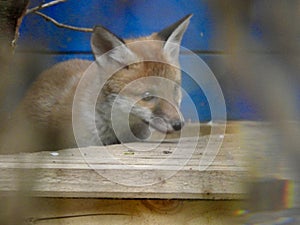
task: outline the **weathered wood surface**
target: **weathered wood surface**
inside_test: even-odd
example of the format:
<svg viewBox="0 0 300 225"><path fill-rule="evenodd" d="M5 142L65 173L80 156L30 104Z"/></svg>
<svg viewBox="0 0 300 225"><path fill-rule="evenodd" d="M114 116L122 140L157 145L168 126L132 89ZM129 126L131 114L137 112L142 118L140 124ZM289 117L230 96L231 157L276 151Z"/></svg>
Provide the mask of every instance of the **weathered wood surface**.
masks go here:
<svg viewBox="0 0 300 225"><path fill-rule="evenodd" d="M167 224L178 225L225 225L242 224L242 217L236 216L242 205L241 201L205 201L199 200L195 201L185 200L133 200L129 199L125 200L115 199L76 199L54 198L35 198L20 206L21 210L17 217L15 211L10 211L11 217L1 224L8 224L7 221L11 224L40 225L112 225L163 225ZM0 211L0 215L8 211L6 204ZM3 215L8 217L9 213ZM7 198L1 200L5 202Z"/></svg>
<svg viewBox="0 0 300 225"><path fill-rule="evenodd" d="M122 198L199 199L240 199L245 197L245 191L242 184L246 180L247 174L243 157L243 150L240 145L239 133L234 132L238 125L229 125L225 136L219 134L213 136L215 141L223 140L223 144L212 164L203 170L199 170L199 163L205 150L210 154L210 149L206 149L207 143L211 135L201 135L195 144L195 139L188 137L182 138L182 145L171 161L167 159L175 153L177 143L176 139L160 144L154 151L142 151L140 150L150 147L157 143L136 143L132 146L140 151L132 151L127 146L118 145L102 147L95 147L85 148L81 152L77 149L72 149L57 151L58 155L48 152L42 152L0 156L0 191L1 195L13 194L19 190L30 193L30 195L42 197L61 197ZM98 152L104 152L108 151L117 161L105 158L99 158ZM139 185L139 177L141 180L153 179L153 185ZM185 153L190 148L194 148L196 146L190 159ZM128 181L129 185L122 184L118 179ZM182 168L177 166L186 161L188 162ZM205 128L203 132L210 130Z"/></svg>

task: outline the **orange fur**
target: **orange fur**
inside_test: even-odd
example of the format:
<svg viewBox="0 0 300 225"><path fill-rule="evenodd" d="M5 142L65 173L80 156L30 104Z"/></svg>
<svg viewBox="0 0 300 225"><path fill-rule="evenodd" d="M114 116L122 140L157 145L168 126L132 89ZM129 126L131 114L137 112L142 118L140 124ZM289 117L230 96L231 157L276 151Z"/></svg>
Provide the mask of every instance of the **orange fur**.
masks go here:
<svg viewBox="0 0 300 225"><path fill-rule="evenodd" d="M82 85L87 92L81 99L86 107L82 106L82 115L80 119L85 131L83 138L86 145L113 144L122 141L133 141L129 134L120 127L120 131L113 131L109 115L111 109L112 99L118 95L122 96L117 103L121 124L124 120L122 110L134 102L133 109L130 115L129 123L135 136L144 138L149 131L149 125L163 132L170 132L181 128L182 117L178 109L181 98L181 94L174 85L181 84L181 74L178 62L178 55L170 54L174 49L166 46L171 42L179 43L189 21L190 15L162 32L153 34L149 36L136 39L125 40L126 46L112 55L108 52L106 61L99 61L99 65L107 69L118 66L124 59L123 55L132 55L140 61L126 66L115 73L107 80L97 101L96 110L96 123L97 131L90 130L91 124L86 120L93 115L94 111L89 108L92 103L92 97L99 91L100 77L106 75L101 72L95 77ZM73 133L72 118L72 111L74 96L79 83L85 72L93 63L89 61L76 59L60 63L43 72L34 83L26 95L16 113L16 121L25 120L27 128L39 139L37 149L28 150L50 150L77 146ZM122 40L118 38L107 30L101 27L96 27L92 36L92 48L97 61L102 59L96 58L117 46L123 45ZM160 77L174 82L165 84L156 80L144 82L138 78L150 78L152 77ZM142 97L148 91L155 91L162 99L155 98L148 100ZM142 42L148 40L162 40L162 36L166 36L165 40L167 44L160 42ZM115 133L119 132L124 140L119 140ZM160 118L166 122L164 126L156 119ZM23 147L27 151L26 144L22 143ZM97 142L98 135L102 142ZM173 121L177 122L176 128ZM35 141L34 138L28 141Z"/></svg>

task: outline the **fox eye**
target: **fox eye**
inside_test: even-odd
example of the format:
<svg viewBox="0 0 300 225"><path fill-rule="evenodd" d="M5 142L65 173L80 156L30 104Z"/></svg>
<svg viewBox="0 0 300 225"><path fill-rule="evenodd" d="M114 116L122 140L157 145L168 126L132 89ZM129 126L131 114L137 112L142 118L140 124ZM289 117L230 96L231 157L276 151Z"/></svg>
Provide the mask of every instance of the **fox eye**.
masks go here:
<svg viewBox="0 0 300 225"><path fill-rule="evenodd" d="M152 93L148 91L144 93L142 97L142 100L145 101L150 101L156 98L153 94L152 96Z"/></svg>

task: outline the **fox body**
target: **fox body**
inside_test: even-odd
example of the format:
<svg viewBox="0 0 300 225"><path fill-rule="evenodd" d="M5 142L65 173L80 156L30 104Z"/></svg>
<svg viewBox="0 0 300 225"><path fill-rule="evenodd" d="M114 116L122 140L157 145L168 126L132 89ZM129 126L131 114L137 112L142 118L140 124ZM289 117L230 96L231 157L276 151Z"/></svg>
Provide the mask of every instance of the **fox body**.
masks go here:
<svg viewBox="0 0 300 225"><path fill-rule="evenodd" d="M48 141L38 150L49 150L72 147L76 147L76 141L82 146L97 145L106 145L124 142L136 141L147 138L150 133L149 127L167 133L182 129L184 121L179 110L181 98L181 73L178 62L179 46L183 35L188 25L191 16L189 15L163 30L146 37L134 39L123 40L101 26L95 27L91 38L91 44L96 63L85 60L72 60L60 63L43 72L29 90L22 102L19 111L26 119L31 131L35 132L41 140ZM74 137L73 132L79 134L78 141ZM91 74L84 78L87 73Z"/></svg>

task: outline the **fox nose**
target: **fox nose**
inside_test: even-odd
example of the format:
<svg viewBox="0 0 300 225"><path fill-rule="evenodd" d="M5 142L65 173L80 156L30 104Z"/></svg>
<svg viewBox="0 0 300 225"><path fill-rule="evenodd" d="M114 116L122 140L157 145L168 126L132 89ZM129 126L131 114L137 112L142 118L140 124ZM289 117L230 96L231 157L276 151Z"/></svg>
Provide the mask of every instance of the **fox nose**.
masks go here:
<svg viewBox="0 0 300 225"><path fill-rule="evenodd" d="M175 120L171 122L171 124L174 130L176 131L181 130L184 125L184 121L179 120Z"/></svg>

